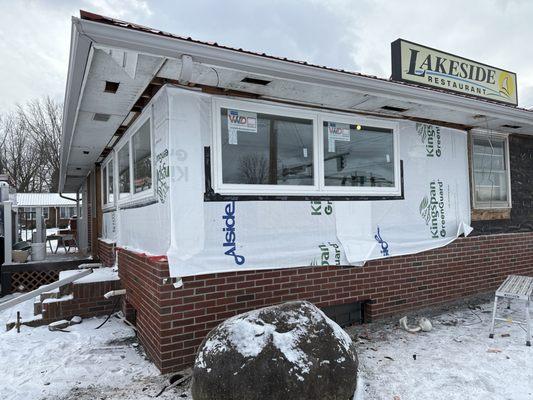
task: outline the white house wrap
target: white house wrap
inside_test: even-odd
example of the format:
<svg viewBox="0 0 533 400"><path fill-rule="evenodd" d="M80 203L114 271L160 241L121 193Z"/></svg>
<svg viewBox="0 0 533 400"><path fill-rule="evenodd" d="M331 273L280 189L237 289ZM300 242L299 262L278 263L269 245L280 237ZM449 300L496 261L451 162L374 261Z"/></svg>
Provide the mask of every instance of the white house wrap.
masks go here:
<svg viewBox="0 0 533 400"><path fill-rule="evenodd" d="M206 150L213 150L213 96L179 89L168 88L159 93L153 104L156 126L168 128L168 150L163 145L167 141L156 128L156 163L159 201L167 205L170 216L170 247L167 252L171 275L178 277L218 272L295 267L313 265L360 265L368 260L415 253L446 245L461 235L470 233L470 214L467 142L466 133L458 130L411 122L399 121L399 155L403 165L403 197L386 200L360 200L356 198L337 200L322 200L312 196L300 200L279 199L244 200L236 196L228 196L217 199L206 199L206 165L216 168L214 163L206 164ZM170 183L164 173L165 168L159 166L168 155ZM230 132L230 141L236 140L235 132ZM127 235L120 235L128 241L134 240ZM163 117L168 106L167 118ZM159 228L146 226L148 230Z"/></svg>
<svg viewBox="0 0 533 400"><path fill-rule="evenodd" d="M213 96L167 86L154 99L150 108L154 133L153 148L157 199L155 203L145 207L130 207L103 214L103 237L116 241L119 246L140 250L151 254L168 256L171 275L177 277L219 272L265 269L318 265L357 266L374 259L416 253L446 245L461 235L471 233L467 144L466 132L458 130L413 122L397 121L397 153L403 167L401 196L370 198L323 196L277 197L247 198L243 196L223 196L208 198L205 194L211 181L205 176L216 176L217 164L213 161L214 115ZM327 147L346 139L341 127L328 137ZM229 131L230 144L238 138L234 128ZM239 135L256 134L249 126Z"/></svg>

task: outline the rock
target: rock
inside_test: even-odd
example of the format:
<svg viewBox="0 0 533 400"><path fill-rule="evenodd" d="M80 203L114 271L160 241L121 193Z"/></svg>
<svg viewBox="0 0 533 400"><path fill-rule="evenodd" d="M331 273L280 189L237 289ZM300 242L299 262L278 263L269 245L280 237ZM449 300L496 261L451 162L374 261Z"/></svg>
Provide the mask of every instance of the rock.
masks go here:
<svg viewBox="0 0 533 400"><path fill-rule="evenodd" d="M330 400L352 400L356 388L358 361L354 345L348 334L316 307L308 302L297 301L261 309L242 314L227 320L211 331L200 346L193 369L191 389L194 400L286 400L307 400L311 399Z"/></svg>
<svg viewBox="0 0 533 400"><path fill-rule="evenodd" d="M81 324L82 320L82 317L78 316L73 316L75 317L72 317L70 321L70 325Z"/></svg>
<svg viewBox="0 0 533 400"><path fill-rule="evenodd" d="M49 324L47 328L51 331L55 331L62 330L66 328L70 325L69 321L65 320L60 320Z"/></svg>

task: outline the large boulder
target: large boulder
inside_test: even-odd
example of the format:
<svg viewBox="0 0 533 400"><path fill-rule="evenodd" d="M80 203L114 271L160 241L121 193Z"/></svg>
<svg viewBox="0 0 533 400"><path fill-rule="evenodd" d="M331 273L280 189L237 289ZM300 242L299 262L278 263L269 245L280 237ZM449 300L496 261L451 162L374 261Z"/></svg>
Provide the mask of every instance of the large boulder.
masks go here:
<svg viewBox="0 0 533 400"><path fill-rule="evenodd" d="M356 387L358 361L354 345L348 334L310 302L296 301L243 313L227 320L211 331L199 348L193 369L192 394L194 400L324 400L352 400Z"/></svg>

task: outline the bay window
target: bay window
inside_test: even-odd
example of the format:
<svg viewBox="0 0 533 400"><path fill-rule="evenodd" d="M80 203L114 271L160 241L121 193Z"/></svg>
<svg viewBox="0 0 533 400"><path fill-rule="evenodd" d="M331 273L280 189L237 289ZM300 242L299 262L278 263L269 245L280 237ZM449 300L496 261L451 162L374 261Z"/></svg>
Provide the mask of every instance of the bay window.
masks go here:
<svg viewBox="0 0 533 400"><path fill-rule="evenodd" d="M326 113L297 108L263 104L227 99L214 99L213 158L213 178L214 190L219 194L268 195L292 195L401 196L400 174L398 150L397 123L389 121L372 120L351 115Z"/></svg>

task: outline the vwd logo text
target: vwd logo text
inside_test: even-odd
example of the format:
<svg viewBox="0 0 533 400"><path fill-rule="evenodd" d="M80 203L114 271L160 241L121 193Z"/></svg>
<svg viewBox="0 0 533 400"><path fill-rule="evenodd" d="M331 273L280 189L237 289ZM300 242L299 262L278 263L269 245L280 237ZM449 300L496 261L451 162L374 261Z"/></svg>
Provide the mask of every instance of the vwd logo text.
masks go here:
<svg viewBox="0 0 533 400"><path fill-rule="evenodd" d="M417 123L416 125L416 129L421 142L425 145L426 153L426 157L440 157L442 153L441 142L441 136L440 127L432 125Z"/></svg>
<svg viewBox="0 0 533 400"><path fill-rule="evenodd" d="M223 229L222 229L225 233L224 241L223 246L226 249L224 253L229 256L233 257L235 264L240 265L245 264L245 257L236 253L236 234L235 229L236 225L235 212L235 202L234 201L227 203L224 210L224 214L222 217L225 223Z"/></svg>

